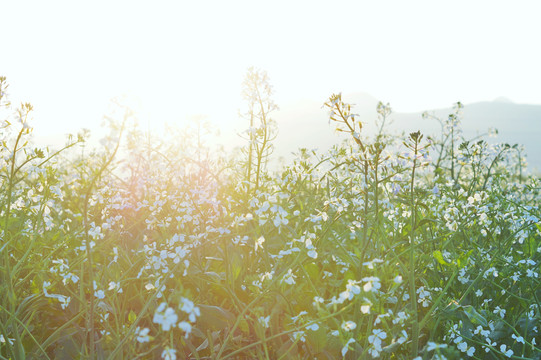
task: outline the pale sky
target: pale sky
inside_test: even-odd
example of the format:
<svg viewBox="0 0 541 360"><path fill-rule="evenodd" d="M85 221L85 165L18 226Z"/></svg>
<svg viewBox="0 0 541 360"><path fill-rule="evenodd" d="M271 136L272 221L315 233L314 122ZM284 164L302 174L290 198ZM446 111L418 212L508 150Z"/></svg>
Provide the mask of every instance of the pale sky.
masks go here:
<svg viewBox="0 0 541 360"><path fill-rule="evenodd" d="M280 106L306 99L324 102L333 92L365 92L390 104L396 112L410 112L450 106L457 101L465 103L489 100L503 95L515 102L541 104L541 1L401 1L256 1L94 1L2 1L0 8L0 74L9 78L11 99L16 102L31 102L36 110L34 115L36 132L43 134L64 133L85 127L94 128L100 124L110 98L124 94L138 99L142 117L147 123L178 122L193 114L208 114L211 121L226 123L237 119L237 109L241 106L240 85L247 68L252 65L267 71L275 91L274 101Z"/></svg>

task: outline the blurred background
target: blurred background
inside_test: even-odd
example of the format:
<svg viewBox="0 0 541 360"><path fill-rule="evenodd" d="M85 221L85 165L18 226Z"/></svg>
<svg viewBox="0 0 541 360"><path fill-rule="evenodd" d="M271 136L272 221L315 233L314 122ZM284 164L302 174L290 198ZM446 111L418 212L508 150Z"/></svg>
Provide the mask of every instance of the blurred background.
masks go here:
<svg viewBox="0 0 541 360"><path fill-rule="evenodd" d="M378 100L391 104L395 131L437 130L439 126L422 121L420 114L426 110L445 118L456 101L465 103L463 126L467 136L485 133L490 126L499 129L499 141L525 144L530 166L541 168L541 96L541 49L538 45L541 24L538 20L541 4L537 1L333 1L95 1L84 3L69 1L47 1L2 2L0 11L2 42L0 46L0 75L6 76L10 85L8 92L13 102L31 102L34 106L34 133L39 144L63 144L65 134L88 128L96 139L107 130L100 127L111 99L119 97L135 111L142 127L157 131L166 123L182 127L195 118L204 119L221 132L215 140L231 148L243 142L237 135L248 126L238 113L243 107L240 85L249 66L266 70L274 89L274 101L281 108L272 115L279 125L279 136L276 141L276 155L285 157L299 147L324 149L338 141L322 105L332 93L342 92L345 100L357 104L356 110L368 124L374 122Z"/></svg>

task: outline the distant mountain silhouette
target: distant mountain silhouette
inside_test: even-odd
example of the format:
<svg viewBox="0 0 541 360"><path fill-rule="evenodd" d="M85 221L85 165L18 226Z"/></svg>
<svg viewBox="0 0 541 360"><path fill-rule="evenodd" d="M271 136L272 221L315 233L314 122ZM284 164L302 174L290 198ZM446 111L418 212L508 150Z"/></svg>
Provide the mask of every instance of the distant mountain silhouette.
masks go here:
<svg viewBox="0 0 541 360"><path fill-rule="evenodd" d="M529 168L533 170L541 170L541 105L516 104L505 98L498 98L491 102L479 102L465 105L461 123L465 138L469 139L481 134L486 134L489 128L495 128L500 132L497 138L484 138L492 143L498 142L513 144L517 143L525 146ZM274 143L275 147L274 158L282 157L290 160L293 152L297 152L299 148L316 149L322 152L345 139L345 135L335 132L336 125L329 122L328 109L322 106L327 99L305 100L279 106L279 110L270 115L278 124L278 136ZM389 118L388 130L395 134L408 133L419 130L426 135L438 135L441 130L438 121L423 119L421 111L412 113L392 113ZM345 102L354 104L352 110L363 123L363 133L368 134L375 134L375 122L377 115L376 110L379 100L365 93L342 94ZM245 145L245 141L237 135L246 128L245 119L238 119L233 128L220 128L222 135L215 139L219 144L226 144L226 148ZM65 142L65 136L59 134L52 136L36 136L36 142L39 146L52 145L54 149L61 147ZM431 110L426 112L445 120L452 111L451 105L450 108ZM103 129L99 131L93 130L94 134L88 145L91 148L99 145L99 139L107 132Z"/></svg>
<svg viewBox="0 0 541 360"><path fill-rule="evenodd" d="M462 111L461 125L464 135L468 139L482 134L486 134L489 128L496 128L499 133L497 138L484 138L491 143L499 142L513 144L517 143L524 145L530 170L541 170L541 105L516 104L505 98L498 98L491 102L479 102L465 105ZM301 147L312 149L326 150L343 139L345 135L334 133L335 125L329 123L328 109L322 107L325 99L321 102L313 101L304 101L290 104L282 107L273 117L278 123L279 134L275 144L277 155L286 156ZM391 123L388 128L392 132L399 133L403 131L407 133L420 129L425 135L437 134L441 131L439 123L435 120L423 119L421 111L413 113L392 113L389 119ZM360 93L342 95L344 101L355 105L352 110L365 124L363 128L368 134L375 132L376 107L379 101L368 94ZM453 112L452 107L442 109L429 110L428 113L444 120Z"/></svg>
<svg viewBox="0 0 541 360"><path fill-rule="evenodd" d="M492 101L494 102L511 103L512 103L514 102L510 99L506 97L501 96L496 98Z"/></svg>

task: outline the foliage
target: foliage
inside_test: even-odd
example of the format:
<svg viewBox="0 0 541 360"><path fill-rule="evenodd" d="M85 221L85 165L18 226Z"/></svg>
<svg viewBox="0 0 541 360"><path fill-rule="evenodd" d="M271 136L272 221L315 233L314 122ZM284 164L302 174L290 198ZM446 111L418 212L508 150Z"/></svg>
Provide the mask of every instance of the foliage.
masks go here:
<svg viewBox="0 0 541 360"><path fill-rule="evenodd" d="M428 138L417 132L397 137L385 132L384 124L391 112L389 105L378 105L379 131L375 137L364 136L361 122L339 95L333 95L325 105L333 122L350 138L323 155L302 149L291 163L274 173L264 166L275 130L267 115L274 107L266 74L252 71L245 81L251 119L247 151L235 159L206 145L200 126L191 137L171 130L156 138L139 130L129 110L119 105L109 118L111 131L101 152L62 155L85 140L83 134L56 153L30 148L29 104L14 111L7 99L5 78L0 81L0 102L7 115L2 125L0 196L0 359L46 358L283 359L350 359L541 358L539 344L541 235L538 178L525 175L520 148L507 145L490 145L481 139L466 141L460 132L460 107L443 123L441 135Z"/></svg>

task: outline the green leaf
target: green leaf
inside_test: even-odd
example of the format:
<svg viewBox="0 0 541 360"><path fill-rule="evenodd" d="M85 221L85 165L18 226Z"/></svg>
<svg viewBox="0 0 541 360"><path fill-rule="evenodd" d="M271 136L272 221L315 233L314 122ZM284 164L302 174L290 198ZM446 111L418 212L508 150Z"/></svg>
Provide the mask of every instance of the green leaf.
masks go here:
<svg viewBox="0 0 541 360"><path fill-rule="evenodd" d="M327 336L324 328L320 326L318 330L314 331L310 330L306 330L306 334L307 342L310 346L313 352L317 354L324 350L327 342Z"/></svg>
<svg viewBox="0 0 541 360"><path fill-rule="evenodd" d="M239 323L238 329L239 328L244 334L249 334L250 332L250 328L248 323L246 319L242 319Z"/></svg>
<svg viewBox="0 0 541 360"><path fill-rule="evenodd" d="M464 312L469 319L473 325L480 325L484 327L488 326L487 320L472 306L471 305L467 305L462 307L464 311Z"/></svg>
<svg viewBox="0 0 541 360"><path fill-rule="evenodd" d="M235 322L236 318L232 313L222 308L217 306L203 305L198 305L201 314L197 320L197 327L201 329L205 334L207 330L220 330L228 327L232 327Z"/></svg>
<svg viewBox="0 0 541 360"><path fill-rule="evenodd" d="M207 256L204 258L207 260L221 261L220 262L224 260L222 258Z"/></svg>
<svg viewBox="0 0 541 360"><path fill-rule="evenodd" d="M442 254L441 251L437 250L433 252L434 259L435 258L438 262L438 263L442 265L449 266L450 264L444 259Z"/></svg>
<svg viewBox="0 0 541 360"><path fill-rule="evenodd" d="M206 275L211 279L218 283L224 280L224 276L223 273L221 273L219 274L213 271L208 271L204 273Z"/></svg>
<svg viewBox="0 0 541 360"><path fill-rule="evenodd" d="M319 268L315 263L311 262L310 263L306 263L304 266L304 268L306 272L309 276L312 281L317 280L320 278Z"/></svg>
<svg viewBox="0 0 541 360"><path fill-rule="evenodd" d="M350 270L349 270L345 272L343 276L343 281L342 281L345 287L345 284L347 284L347 281L350 280L356 280L355 274Z"/></svg>
<svg viewBox="0 0 541 360"><path fill-rule="evenodd" d="M136 313L132 310L131 310L128 316L128 319L130 323L134 323L137 318L137 317Z"/></svg>
<svg viewBox="0 0 541 360"><path fill-rule="evenodd" d="M458 267L461 269L462 268L468 264L469 257L470 257L473 252L473 250L471 250L466 253L463 253L457 260Z"/></svg>
<svg viewBox="0 0 541 360"><path fill-rule="evenodd" d="M239 277L242 271L243 267L243 260L238 254L234 253L230 256L231 266L232 277L235 281Z"/></svg>

